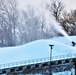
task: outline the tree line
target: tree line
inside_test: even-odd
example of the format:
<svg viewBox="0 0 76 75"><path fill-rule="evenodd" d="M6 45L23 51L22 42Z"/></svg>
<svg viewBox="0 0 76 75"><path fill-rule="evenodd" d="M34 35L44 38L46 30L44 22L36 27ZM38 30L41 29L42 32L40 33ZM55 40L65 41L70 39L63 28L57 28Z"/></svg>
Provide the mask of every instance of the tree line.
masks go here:
<svg viewBox="0 0 76 75"><path fill-rule="evenodd" d="M28 7L27 5L27 11L25 10L20 10L18 7L18 2L15 0L4 0L2 1L0 0L0 47L12 46L21 45L35 40L42 39L47 39L55 36L59 36L61 34L59 33L58 33L54 30L52 26L50 25L47 27L45 20L46 20L43 14L45 13L39 14L41 15L36 15L37 9L36 9L33 7L29 5ZM64 10L65 6L64 6L63 2L57 0L53 0L51 3L47 4L46 5L46 9L50 11L50 15L51 13L59 24L60 22L60 24L69 35L76 35L76 10L72 10L72 11L68 13L68 12Z"/></svg>

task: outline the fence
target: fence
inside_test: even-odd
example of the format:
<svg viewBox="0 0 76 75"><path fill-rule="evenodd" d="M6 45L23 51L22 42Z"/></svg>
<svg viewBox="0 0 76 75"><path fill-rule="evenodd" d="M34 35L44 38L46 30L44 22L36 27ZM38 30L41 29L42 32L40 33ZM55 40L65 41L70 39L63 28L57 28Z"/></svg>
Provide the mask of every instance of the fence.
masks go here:
<svg viewBox="0 0 76 75"><path fill-rule="evenodd" d="M15 62L11 63L3 64L0 65L0 69L2 69L14 67L20 66L29 65L33 64L46 62L50 61L50 57L44 57L46 58L42 58L30 60ZM66 55L54 56L52 57L52 61L60 60L64 59L75 58L76 56L76 54L68 54Z"/></svg>

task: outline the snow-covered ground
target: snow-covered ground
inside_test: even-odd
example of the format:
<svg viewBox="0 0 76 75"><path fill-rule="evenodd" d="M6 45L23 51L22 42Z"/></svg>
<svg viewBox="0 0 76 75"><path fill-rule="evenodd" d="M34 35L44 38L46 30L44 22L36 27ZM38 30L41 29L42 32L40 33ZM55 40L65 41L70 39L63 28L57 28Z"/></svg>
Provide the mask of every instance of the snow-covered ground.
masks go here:
<svg viewBox="0 0 76 75"><path fill-rule="evenodd" d="M38 40L24 45L15 47L10 47L0 48L0 68L7 68L9 64L9 67L16 66L18 66L22 64L22 65L32 63L42 62L49 61L50 54L50 50L51 50L49 45L51 44L55 46L53 47L52 52L52 60L56 60L69 58L76 57L76 47L72 47L72 45L71 40L70 42L67 38L63 37L54 37L56 38L46 39ZM72 40L76 42L76 36L71 36ZM28 60L34 60L32 61L26 61ZM7 65L2 65L2 64L6 64ZM43 59L40 58L45 58ZM32 59L37 59L35 60ZM24 61L22 62L19 61Z"/></svg>

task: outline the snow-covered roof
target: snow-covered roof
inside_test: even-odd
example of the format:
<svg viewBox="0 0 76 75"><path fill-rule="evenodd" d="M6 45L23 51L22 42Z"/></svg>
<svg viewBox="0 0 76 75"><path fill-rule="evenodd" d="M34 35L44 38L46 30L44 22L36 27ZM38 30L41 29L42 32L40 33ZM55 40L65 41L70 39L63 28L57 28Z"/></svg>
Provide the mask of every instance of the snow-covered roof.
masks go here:
<svg viewBox="0 0 76 75"><path fill-rule="evenodd" d="M54 37L56 38L46 39L39 40L26 44L21 46L11 47L0 48L0 68L5 68L3 67L7 68L9 64L10 68L11 67L14 65L15 66L19 65L18 66L21 64L30 63L32 62L30 61L26 61L28 60L32 60L34 61L32 63L43 62L41 61L45 62L43 61L49 61L50 59L49 60L50 55L50 51L51 49L49 45L52 44L50 45L54 45L52 51L52 60L66 59L67 58L76 57L76 52L75 54L76 50L76 47L72 47L71 45L72 45L71 41L70 41L65 37ZM76 42L76 36L71 36L71 39ZM21 61L25 61L27 62L19 62ZM43 58L45 59L40 59ZM32 59L37 59L35 60ZM11 64L12 63L14 64Z"/></svg>

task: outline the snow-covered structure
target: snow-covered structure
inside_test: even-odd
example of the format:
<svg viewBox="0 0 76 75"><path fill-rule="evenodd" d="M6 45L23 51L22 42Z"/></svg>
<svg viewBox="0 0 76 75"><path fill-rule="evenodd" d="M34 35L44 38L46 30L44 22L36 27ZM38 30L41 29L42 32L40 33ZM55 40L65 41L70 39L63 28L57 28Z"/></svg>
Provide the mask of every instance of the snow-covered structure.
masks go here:
<svg viewBox="0 0 76 75"><path fill-rule="evenodd" d="M73 68L73 72L75 68L75 64L74 64L76 56L76 47L74 46L72 46L72 41L69 41L67 38L63 37L54 37L56 38L46 39L38 40L24 45L15 47L10 47L0 48L0 74L7 73L14 73L19 71L25 73L33 73L38 72L36 73L42 72L41 69L42 66L43 68L46 72L47 73L51 72L49 70L50 66L53 66L51 67L52 69L52 73L54 74L59 71L60 71L61 74L62 71L66 71L67 69L68 74L69 72L68 73L69 69L72 73L71 69L72 70ZM76 42L76 36L71 36L70 38L74 41ZM51 50L49 45L54 45L52 51ZM38 69L40 70L35 70L35 72L33 72L33 69L37 68L36 69L40 68ZM51 64L50 65L50 60L51 60ZM71 75L71 73L69 74L66 75ZM51 55L51 59L50 58ZM53 53L50 53L51 52ZM73 73L74 75L74 72Z"/></svg>

